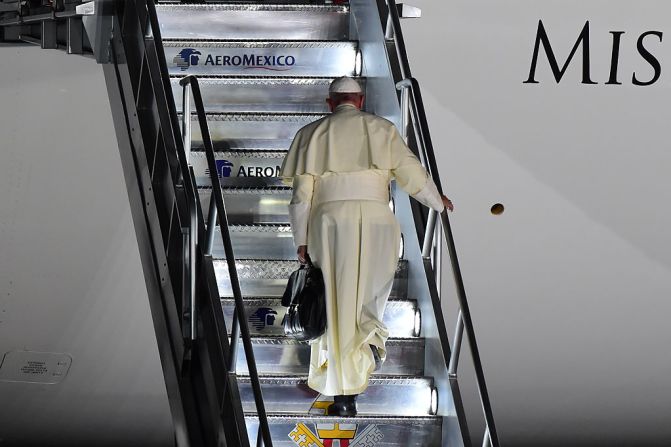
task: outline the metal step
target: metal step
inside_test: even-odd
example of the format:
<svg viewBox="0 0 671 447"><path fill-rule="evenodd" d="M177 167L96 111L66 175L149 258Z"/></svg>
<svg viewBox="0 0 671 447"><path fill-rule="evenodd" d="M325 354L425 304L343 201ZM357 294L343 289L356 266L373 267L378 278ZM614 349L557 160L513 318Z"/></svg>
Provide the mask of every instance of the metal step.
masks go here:
<svg viewBox="0 0 671 447"><path fill-rule="evenodd" d="M273 444L277 447L293 447L302 446L313 447L338 446L333 441L341 438L340 446L347 445L344 440L351 439L348 447L436 447L441 445L442 418L429 416L419 417L371 416L360 416L353 418L345 418L298 414L269 414L268 418ZM249 435L250 445L255 445L259 423L257 415L246 415L246 423Z"/></svg>
<svg viewBox="0 0 671 447"><path fill-rule="evenodd" d="M368 387L357 399L358 413L363 416L368 415L427 416L431 414L431 408L433 379L424 377L389 376L371 376ZM260 379L266 411L276 413L308 413L320 394L308 387L306 374L298 376L261 376ZM239 389L244 411L249 412L255 411L252 389L249 377L243 376L238 376ZM325 396L322 400L329 400Z"/></svg>
<svg viewBox="0 0 671 447"><path fill-rule="evenodd" d="M297 131L304 126L327 115L306 113L300 114L264 113L209 113L207 117L208 126L215 150L221 151L238 150L288 150ZM193 148L203 148L203 143L197 117L193 113L192 118L192 142Z"/></svg>
<svg viewBox="0 0 671 447"><path fill-rule="evenodd" d="M296 248L294 244L290 225L272 224L256 225L233 225L229 224L229 228L235 259L245 260L250 259L283 260L289 260L296 259ZM225 258L225 254L221 234L217 225L214 235L214 244L212 248L212 255L216 258ZM403 256L403 237L399 248L399 257Z"/></svg>
<svg viewBox="0 0 671 447"><path fill-rule="evenodd" d="M244 177L249 177L278 178L281 165L286 154L286 151L258 151L245 150L241 151L225 151L215 152L215 157L217 168L217 174L220 179ZM196 177L197 184L200 186L208 186L211 184L209 176L209 171L205 152L201 151L192 151L190 158L190 162L193 166Z"/></svg>
<svg viewBox="0 0 671 447"><path fill-rule="evenodd" d="M218 75L295 76L330 77L359 75L361 65L357 42L349 41L281 41L277 40L259 41L176 40L164 39L163 43L167 61L169 74Z"/></svg>
<svg viewBox="0 0 671 447"><path fill-rule="evenodd" d="M325 100L328 96L328 89L333 78L269 77L199 77L199 83L206 111L221 113L244 112L313 113L328 113L328 107ZM182 75L172 76L171 82L178 112L182 112L182 89L179 85L179 80ZM192 110L196 110L192 99Z"/></svg>
<svg viewBox="0 0 671 447"><path fill-rule="evenodd" d="M260 374L273 375L281 375L304 374L308 372L310 356L310 347L307 342L301 342L283 337L253 337L254 352L258 370ZM389 338L386 345L387 358L379 371L374 374L419 376L423 374L425 340L421 338ZM239 346L237 362L237 372L243 374L249 373L243 347ZM282 319L278 319L274 324L279 325ZM230 329L230 324L226 327Z"/></svg>
<svg viewBox="0 0 671 447"><path fill-rule="evenodd" d="M278 178L236 177L220 179L226 207L230 224L237 225L268 224L289 224L288 205L291 199L292 188L285 186ZM198 190L204 217L208 217L208 209L211 196L211 187L201 185ZM201 178L204 184L206 179ZM392 210L394 209L392 201Z"/></svg>
<svg viewBox="0 0 671 447"><path fill-rule="evenodd" d="M157 9L162 38L189 39L231 39L334 40L343 40L349 36L349 6L321 5L233 4L177 4L175 5L158 5Z"/></svg>
<svg viewBox="0 0 671 447"><path fill-rule="evenodd" d="M287 309L282 306L279 298L245 298L245 309L250 325L252 335L271 336L284 336L282 322ZM419 311L414 300L389 300L385 309L383 321L389 331L391 337L402 337L407 338L420 336L421 320ZM234 306L234 299L222 299L222 306L227 326L230 331Z"/></svg>
<svg viewBox="0 0 671 447"><path fill-rule="evenodd" d="M242 178L228 178L221 180L224 185L222 189L229 221L232 225L273 224L289 224L288 205L291 199L292 191L291 187L281 186L277 179L267 178L260 179ZM211 195L211 188L203 186L198 189L204 216L208 217L208 208ZM260 182L255 184L251 181Z"/></svg>
<svg viewBox="0 0 671 447"><path fill-rule="evenodd" d="M253 225L229 225L229 231L231 236L235 258L239 260L254 260L258 259L275 260L292 260L296 258L296 248L294 244L290 225L272 224L265 224L261 225L255 224ZM212 255L217 258L225 258L221 232L216 228ZM403 247L402 242L398 252L400 257L402 253Z"/></svg>
<svg viewBox="0 0 671 447"><path fill-rule="evenodd" d="M239 187L223 188L224 197L229 223L236 225L263 224L285 224L289 223L288 212L288 205L291 199L292 189L287 187L271 186L264 187ZM211 188L198 188L199 195L204 216L207 220L209 203L211 196Z"/></svg>
<svg viewBox="0 0 671 447"><path fill-rule="evenodd" d="M293 242L291 227L287 225L230 225L229 227L235 258L241 260L259 259L274 260L291 260L296 259L296 249ZM212 253L215 258L225 258L221 233L217 227Z"/></svg>
<svg viewBox="0 0 671 447"><path fill-rule="evenodd" d="M243 296L257 296L282 297L290 274L299 267L298 261L239 260L235 260ZM407 299L408 267L406 260L399 260L398 266L390 298ZM233 297L226 260L214 259L214 266L221 297Z"/></svg>

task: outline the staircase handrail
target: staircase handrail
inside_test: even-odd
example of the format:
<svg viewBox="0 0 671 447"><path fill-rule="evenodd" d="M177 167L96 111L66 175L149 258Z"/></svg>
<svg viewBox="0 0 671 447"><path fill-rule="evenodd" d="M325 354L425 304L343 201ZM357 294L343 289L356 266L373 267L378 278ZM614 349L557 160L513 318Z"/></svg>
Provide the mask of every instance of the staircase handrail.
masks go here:
<svg viewBox="0 0 671 447"><path fill-rule="evenodd" d="M248 322L245 311L233 249L228 220L221 184L217 171L213 144L211 138L203 101L197 77L193 75L187 75L178 82L185 90L190 87L195 107L207 161L212 190L209 208L205 254L211 256L213 245L215 227L219 227L222 237L225 255L234 298L235 306L233 318L233 332L231 338L231 354L229 360L229 372L235 372L237 353L238 338L242 338L242 342L245 355L259 421L259 431L257 439L257 446L273 447L272 441L252 345ZM184 95L183 118L185 122L190 120L190 107L188 101L188 95ZM188 147L185 148L185 155L189 155L190 149L190 134L184 136Z"/></svg>
<svg viewBox="0 0 671 447"><path fill-rule="evenodd" d="M227 362L229 373L234 372L237 359L237 349L241 326L244 345L255 403L259 417L259 425L257 439L257 447L273 447L253 350L233 253L227 215L220 184L216 171L213 147L198 81L195 76L187 76L179 82L184 89L183 100L188 100L187 89L190 85L204 143L210 171L215 176L212 182L213 193L210 202L210 211L206 228L207 240L201 250L202 258L200 264L202 271L196 272L197 263L195 262L198 221L200 211L200 200L196 180L190 160L191 144L191 132L190 119L185 119L182 138L183 144L178 146L178 157L183 170L190 178L184 179L185 189L189 205L190 226L189 231L189 246L185 253L184 263L191 290L188 296L190 303L190 335L192 340L197 340L198 311L195 284L195 278L201 274L214 284L218 284L212 264L212 250L217 213L219 216L219 222L235 299L235 311L233 317L233 330ZM159 62L164 73L168 73L155 3L147 0L147 11L153 35L158 44ZM175 130L179 129L177 112L173 101L169 101L170 117ZM227 335L223 321L218 331L224 331L219 336L225 339ZM170 90L170 83L167 77L164 81L166 91ZM242 315L242 324L238 326L238 315ZM238 431L246 434L246 428ZM214 194L215 188L219 195ZM220 299L217 305L221 306Z"/></svg>
<svg viewBox="0 0 671 447"><path fill-rule="evenodd" d="M407 129L407 113L411 116L412 127L422 163L426 168L441 194L443 193L425 111L418 81L412 77L395 0L386 0L389 14L387 24L386 36L391 37L394 41L401 73L401 81L397 83L397 89L401 91L401 111L403 118L403 130ZM459 306L455 335L455 345L446 366L450 375L456 377L463 331L465 330L476 375L477 384L486 424L483 446L489 445L500 447L493 413L468 302L447 210L440 213L440 221L449 253ZM430 264L432 247L437 221L437 211L430 210L425 229L425 233L422 249L422 256L425 262ZM443 318L437 318L441 343L449 343ZM427 276L430 287L436 288L435 280ZM441 309L439 303L434 303L434 309ZM433 276L442 274L438 267ZM437 290L432 296L439 298L440 294Z"/></svg>

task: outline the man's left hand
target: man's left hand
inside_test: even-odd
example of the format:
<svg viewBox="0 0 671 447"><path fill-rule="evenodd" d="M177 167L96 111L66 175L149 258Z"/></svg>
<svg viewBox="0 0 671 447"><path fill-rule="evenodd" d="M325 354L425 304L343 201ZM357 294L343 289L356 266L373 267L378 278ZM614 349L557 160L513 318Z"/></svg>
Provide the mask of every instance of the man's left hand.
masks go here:
<svg viewBox="0 0 671 447"><path fill-rule="evenodd" d="M452 211L454 210L454 206L452 202L448 197L443 195L442 198L442 200L444 207L450 211Z"/></svg>

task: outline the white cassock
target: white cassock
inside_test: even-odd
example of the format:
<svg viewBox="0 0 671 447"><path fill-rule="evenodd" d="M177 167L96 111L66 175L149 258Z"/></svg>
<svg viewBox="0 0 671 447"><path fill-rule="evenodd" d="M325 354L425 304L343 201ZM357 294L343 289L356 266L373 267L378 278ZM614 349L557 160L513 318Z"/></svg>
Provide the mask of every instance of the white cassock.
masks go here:
<svg viewBox="0 0 671 447"><path fill-rule="evenodd" d="M298 132L283 163L280 174L285 182L293 185L293 195L289 210L295 246L306 245L313 262L324 274L327 315L326 333L312 342L308 384L313 389L328 396L359 394L367 388L369 377L375 367L374 358L369 344L376 345L383 360L386 356L385 343L389 334L382 321L385 305L391 290L397 266L400 241L400 227L389 207L389 182L394 179L401 188L424 204L438 211L443 211L442 200L433 181L403 141L394 125L387 120L361 111L348 103L337 107L334 113L305 127Z"/></svg>

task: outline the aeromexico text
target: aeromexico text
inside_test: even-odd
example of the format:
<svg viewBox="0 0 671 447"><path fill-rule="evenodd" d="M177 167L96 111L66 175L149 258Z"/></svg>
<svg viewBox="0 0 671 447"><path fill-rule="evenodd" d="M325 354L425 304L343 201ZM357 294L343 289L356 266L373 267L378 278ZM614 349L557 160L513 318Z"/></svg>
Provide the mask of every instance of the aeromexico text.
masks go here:
<svg viewBox="0 0 671 447"><path fill-rule="evenodd" d="M280 166L246 166L240 163L236 177L280 177ZM232 177L235 166L234 162L224 159L217 159L215 162L217 171L217 175L221 178Z"/></svg>
<svg viewBox="0 0 671 447"><path fill-rule="evenodd" d="M295 65L296 61L295 57L290 55L263 55L245 54L241 56L237 55L232 56L228 55L216 55L208 54L203 65L224 66L266 67L291 67Z"/></svg>
<svg viewBox="0 0 671 447"><path fill-rule="evenodd" d="M268 166L264 167L258 166L243 166L241 165L237 172L237 177L279 177L281 168L280 166ZM224 176L220 174L220 177Z"/></svg>
<svg viewBox="0 0 671 447"><path fill-rule="evenodd" d="M651 86L659 80L662 72L662 66L657 56L663 37L663 31L647 31L640 34L636 33L633 38L629 38L629 33L621 30L609 31L610 49L610 65L608 73L601 73L602 78L591 70L590 21L586 21L566 59L561 66L557 56L551 42L550 36L542 20L539 20L528 78L522 83L529 84L540 84L536 73L542 48L553 75L556 83L560 83L578 50L582 53L582 84L599 84L602 79L604 85L621 85L625 82L637 86ZM625 74L620 65L620 56L622 52L636 52L652 69L639 72L632 70ZM565 44L557 44L555 37L555 49L558 45L563 48Z"/></svg>

